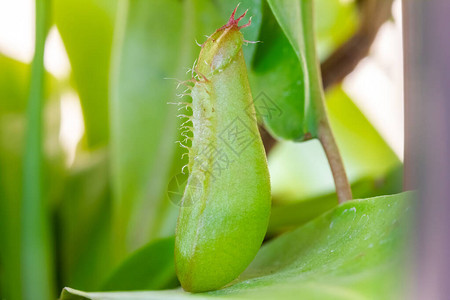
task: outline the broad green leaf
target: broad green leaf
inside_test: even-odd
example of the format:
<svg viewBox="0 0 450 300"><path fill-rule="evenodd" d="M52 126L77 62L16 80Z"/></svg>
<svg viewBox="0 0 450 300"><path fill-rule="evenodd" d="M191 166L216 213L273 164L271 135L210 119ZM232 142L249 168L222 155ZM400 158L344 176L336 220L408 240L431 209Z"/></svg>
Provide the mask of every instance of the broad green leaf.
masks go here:
<svg viewBox="0 0 450 300"><path fill-rule="evenodd" d="M314 50L314 38L312 38L313 23L309 13L311 9L309 1L268 1L272 9L265 5L262 28L259 39L262 43L258 44L253 63L249 73L257 113L271 134L277 138L296 141L301 141L306 133L310 131L314 132L316 120L314 104L314 99L320 99L320 78ZM314 11L316 23L315 29L319 52L323 58L348 38L355 31L357 15L353 2L343 3L337 0L316 0L317 7Z"/></svg>
<svg viewBox="0 0 450 300"><path fill-rule="evenodd" d="M111 80L111 157L114 203L114 228L118 257L124 258L124 254L142 246L152 239L163 236L173 235L178 208L171 204L166 196L166 189L171 178L180 172L184 163L180 158L183 151L175 142L179 139L177 107L166 103L176 101L176 81L165 78L190 79L190 74L185 74L186 70L191 67L200 50L195 41L202 42L205 34L210 34L227 20L232 11L224 12L221 8L230 6L224 1L213 2L204 0L188 1L164 0L151 1L120 1L118 23L113 50L113 60ZM252 0L244 3L256 13L258 1ZM255 30L250 32L253 37L259 33ZM227 15L226 19L220 18L221 13Z"/></svg>
<svg viewBox="0 0 450 300"><path fill-rule="evenodd" d="M111 157L113 193L115 205L113 209L114 233L119 258L123 258L125 253L140 247L147 242L150 236L156 235L158 224L164 218L160 202L174 151L176 130L175 109L167 104L174 91L174 83L163 79L174 75L177 55L180 45L178 33L182 25L182 4L176 1L121 1L118 10L118 15L113 56L110 111L111 123Z"/></svg>
<svg viewBox="0 0 450 300"><path fill-rule="evenodd" d="M305 108L303 100L304 90L304 83L301 69L301 65L293 49L267 5L265 5L263 21L260 38L262 43L258 44L252 67L249 74L257 117L263 120L267 128L274 136L290 140L302 140L305 133L303 129Z"/></svg>
<svg viewBox="0 0 450 300"><path fill-rule="evenodd" d="M268 3L275 17L290 43L298 59L303 77L303 95L298 100L303 107L303 125L301 128L303 134L307 134L311 137L317 137L317 130L320 119L324 117L325 113L323 110L323 93L319 63L317 57L315 41L313 16L314 12L313 7L313 0L301 0L297 1L289 0L267 0ZM281 137L286 138L283 132L278 133L274 132ZM303 140L303 136L296 140ZM283 99L278 100L283 102Z"/></svg>
<svg viewBox="0 0 450 300"><path fill-rule="evenodd" d="M63 41L70 61L74 80L79 94L82 108L88 145L93 147L107 144L109 133L108 100L108 82L112 40L117 0L53 0L54 19Z"/></svg>
<svg viewBox="0 0 450 300"><path fill-rule="evenodd" d="M166 291L150 292L86 293L67 288L63 290L61 299L98 299L185 299L192 298L205 299L215 298L238 299L350 299L398 299L401 295L404 244L410 219L411 192L388 196L384 196L361 200L350 201L328 212L299 228L283 235L265 244L249 267L234 284L217 291L201 294L188 294L179 289Z"/></svg>
<svg viewBox="0 0 450 300"><path fill-rule="evenodd" d="M282 295L290 296L294 300L300 293L307 299L348 299L352 296L358 299L398 299L398 293L401 288L401 272L403 249L409 223L409 211L412 205L410 192L389 196L383 196L367 199L350 201L323 215L302 227L284 235L263 247L256 259L241 277L241 282L229 288L231 291L243 287L253 289L248 294L258 294L267 298L276 295L277 290L283 289ZM264 285L274 285L266 289Z"/></svg>
<svg viewBox="0 0 450 300"><path fill-rule="evenodd" d="M115 291L119 290L123 291L134 290L155 290L173 288L179 285L176 277L173 253L174 253L174 236L162 239L156 240L138 250L126 259L113 273L103 285L101 290L108 291Z"/></svg>
<svg viewBox="0 0 450 300"><path fill-rule="evenodd" d="M349 178L350 182L355 182L364 178L382 178L386 173L400 165L398 157L357 107L339 86L327 92L327 106L329 119L339 147ZM281 142L273 149L269 157L269 167L271 174L272 193L275 199L285 203L290 202L297 202L303 199L307 199L324 195L334 191L334 184L327 160L318 141L313 140L303 143Z"/></svg>
<svg viewBox="0 0 450 300"><path fill-rule="evenodd" d="M176 76L181 73L176 69L181 65L186 68L192 63L184 57L192 46L183 44L182 27L190 28L189 18L183 18L183 4L178 1L120 1L118 21L115 39L112 70L110 114L111 120L111 160L114 203L114 235L119 258L123 258L124 254L142 246L150 239L161 235L161 230L169 203L162 202L176 148L175 144L177 133L176 107L167 104L175 96L175 82L164 79Z"/></svg>

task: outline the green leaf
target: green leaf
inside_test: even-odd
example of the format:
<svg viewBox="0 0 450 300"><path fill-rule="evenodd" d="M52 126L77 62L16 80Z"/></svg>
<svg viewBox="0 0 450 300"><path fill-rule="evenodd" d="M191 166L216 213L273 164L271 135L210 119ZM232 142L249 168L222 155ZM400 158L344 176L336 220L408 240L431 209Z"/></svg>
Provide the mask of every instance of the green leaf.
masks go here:
<svg viewBox="0 0 450 300"><path fill-rule="evenodd" d="M304 112L305 108L303 103L304 87L303 77L299 61L291 45L279 26L268 5L265 5L263 22L259 39L263 42L258 45L252 67L249 72L249 77L251 85L255 108L258 116L264 123L273 136L290 140L301 140L305 134L303 126L304 122Z"/></svg>
<svg viewBox="0 0 450 300"><path fill-rule="evenodd" d="M232 299L298 299L300 294L303 299L399 299L401 290L401 270L403 266L402 252L410 219L409 213L411 206L411 192L388 196L384 196L361 200L350 201L340 206L297 229L281 236L264 245L251 265L234 284L221 290L202 294L191 294L178 290L154 292L85 293L67 288L63 290L61 299L179 299L194 298L203 299L210 297Z"/></svg>
<svg viewBox="0 0 450 300"><path fill-rule="evenodd" d="M48 31L50 2L46 0L41 1L36 0L36 39L35 52L31 70L30 88L27 109L27 126L25 140L25 146L23 166L23 184L21 226L21 261L24 298L29 299L52 299L54 291L53 256L49 218L48 202L43 192L43 145L42 140L43 132L42 117L44 97L44 79L45 75L44 64L44 54L45 42Z"/></svg>
<svg viewBox="0 0 450 300"><path fill-rule="evenodd" d="M168 237L168 238L156 240L150 243L138 250L126 259L113 273L103 285L101 290L108 291L115 291L119 290L123 291L134 290L155 290L173 288L179 285L176 277L173 253L174 253L174 237Z"/></svg>
<svg viewBox="0 0 450 300"><path fill-rule="evenodd" d="M325 118L325 113L323 109L323 95L320 71L316 54L314 32L312 0L298 1L285 0L279 1L268 0L271 11L264 9L264 20L260 38L263 43L258 46L256 57L251 75L251 80L254 90L255 106L257 110L257 114L261 117L271 134L278 138L296 141L301 141L307 138L317 137L317 132L319 120Z"/></svg>
<svg viewBox="0 0 450 300"><path fill-rule="evenodd" d="M108 98L108 85L112 40L117 0L53 0L54 18L63 41L70 61L74 80L79 94L83 114L88 145L94 147L107 144L109 133Z"/></svg>
<svg viewBox="0 0 450 300"><path fill-rule="evenodd" d="M393 296L398 290L398 268L402 263L401 256L409 222L409 211L411 207L410 192L389 196L384 196L361 200L350 201L323 215L307 224L268 243L261 251L253 263L241 277L241 282L229 288L229 292L243 288L250 289L249 294L274 295L281 289L293 298L301 293L308 299L314 298L323 299L347 299L351 295L369 299L397 299Z"/></svg>
<svg viewBox="0 0 450 300"><path fill-rule="evenodd" d="M268 3L275 17L290 43L299 61L304 83L303 92L303 97L297 100L304 106L304 120L302 129L305 134L308 133L312 137L317 137L318 124L320 119L324 118L325 112L323 112L323 93L319 63L317 58L314 31L314 26L313 17L314 13L312 0L301 0L297 1L287 0L268 0Z"/></svg>
<svg viewBox="0 0 450 300"><path fill-rule="evenodd" d="M311 36L312 21L308 14L311 9L307 1L274 1L270 2L272 10L266 5L264 6L262 27L259 39L263 42L258 44L254 60L249 74L257 113L270 133L277 138L296 141L301 141L307 132L315 129L313 99L320 97L319 88L318 70L313 46L314 40ZM314 11L316 21L315 29L320 57L326 58L329 53L345 41L355 31L357 20L357 14L354 2L342 3L337 0L316 0L317 7ZM291 24L285 19L292 17Z"/></svg>
<svg viewBox="0 0 450 300"><path fill-rule="evenodd" d="M160 236L168 204L162 202L163 197L175 151L175 144L177 131L176 108L167 104L175 96L175 83L164 78L176 77L179 64L187 66L191 63L185 62L179 53L186 55L186 50L182 50L180 32L187 19L182 17L183 8L181 2L172 0L168 1L151 1L120 1L118 23L113 50L110 114L111 120L111 159L113 195L115 204L113 213L115 248L118 258L123 258L124 254L140 247L150 239Z"/></svg>

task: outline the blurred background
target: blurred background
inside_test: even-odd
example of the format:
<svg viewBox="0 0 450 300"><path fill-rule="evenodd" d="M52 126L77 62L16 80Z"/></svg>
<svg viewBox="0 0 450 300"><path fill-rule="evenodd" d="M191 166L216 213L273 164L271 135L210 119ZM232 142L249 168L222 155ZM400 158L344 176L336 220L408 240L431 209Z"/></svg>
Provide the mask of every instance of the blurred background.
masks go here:
<svg viewBox="0 0 450 300"><path fill-rule="evenodd" d="M179 174L184 163L180 158L183 150L174 143L178 139L176 109L166 104L175 98L177 83L163 78L189 79L187 73L199 51L194 41L203 42L205 37L227 20L236 3L221 1L157 1L53 0L51 9L52 23L45 44L45 102L43 106L43 130L42 207L35 214L38 227L48 234L48 240L35 237L36 248L41 241L49 244L46 266L50 271L50 284L56 295L64 285L84 290L100 290L112 271L132 253L154 239L173 236L178 209L167 196L167 187L173 177ZM380 7L372 0L316 0L316 28L319 56L321 61L330 118L356 198L395 193L402 190L403 132L402 21L400 0L387 1ZM26 115L31 63L34 55L35 33L35 6L32 0L0 0L0 299L20 299L23 288L21 262L21 235L26 229L21 221L23 188ZM263 138L267 149L274 205L267 239L308 221L337 204L331 172L319 143L315 140L302 143L275 140L264 130ZM265 41L258 29L267 17L261 1L242 1L241 7L250 9L255 21L245 37ZM247 45L245 53L252 83L257 81L258 52L264 50L264 43ZM262 91L254 84L253 95Z"/></svg>

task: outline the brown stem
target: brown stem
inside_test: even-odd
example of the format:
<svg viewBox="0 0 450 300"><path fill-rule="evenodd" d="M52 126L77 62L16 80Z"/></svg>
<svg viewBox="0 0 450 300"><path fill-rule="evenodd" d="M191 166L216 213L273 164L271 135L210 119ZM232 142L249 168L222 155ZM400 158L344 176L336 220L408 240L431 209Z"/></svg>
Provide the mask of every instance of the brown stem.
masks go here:
<svg viewBox="0 0 450 300"><path fill-rule="evenodd" d="M338 197L339 203L343 203L344 202L352 199L352 194L351 189L340 153L329 124L328 120L323 120L319 123L318 132L319 140L323 148L329 163L332 173L335 185L336 192Z"/></svg>

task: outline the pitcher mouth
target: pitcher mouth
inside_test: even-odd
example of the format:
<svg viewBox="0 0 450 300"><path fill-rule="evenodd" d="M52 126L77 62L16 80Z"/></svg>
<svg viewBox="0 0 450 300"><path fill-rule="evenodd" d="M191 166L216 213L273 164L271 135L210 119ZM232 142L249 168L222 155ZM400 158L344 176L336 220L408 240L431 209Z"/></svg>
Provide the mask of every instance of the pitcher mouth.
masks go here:
<svg viewBox="0 0 450 300"><path fill-rule="evenodd" d="M239 28L237 29L241 29L250 26L251 24L252 17L250 17L249 22L241 26L238 25L239 22L244 18L248 11L248 9L240 16L236 19L235 20L235 16L238 6L239 8L240 3L239 3L234 10L231 15L227 23L219 29L219 30L235 26Z"/></svg>

